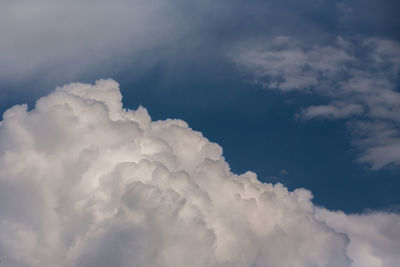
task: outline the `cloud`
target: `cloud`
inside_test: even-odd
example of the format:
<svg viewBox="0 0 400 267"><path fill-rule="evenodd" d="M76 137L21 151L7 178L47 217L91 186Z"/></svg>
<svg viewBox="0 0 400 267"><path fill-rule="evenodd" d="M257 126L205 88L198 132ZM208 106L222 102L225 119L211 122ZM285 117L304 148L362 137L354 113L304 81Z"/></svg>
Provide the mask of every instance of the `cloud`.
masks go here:
<svg viewBox="0 0 400 267"><path fill-rule="evenodd" d="M354 22L354 8L343 2L338 2L340 3L336 3L336 7L339 12L341 15L339 18L339 22L345 24L349 23Z"/></svg>
<svg viewBox="0 0 400 267"><path fill-rule="evenodd" d="M365 150L364 154L359 159L360 162L372 162L371 168L375 169L379 169L387 165L392 164L400 165L400 156L399 152L400 146L400 141L398 124L388 121L378 122L380 121L371 122L361 121L349 122L350 129L352 129L353 133L356 138L353 142L359 147Z"/></svg>
<svg viewBox="0 0 400 267"><path fill-rule="evenodd" d="M346 233L349 237L351 241L347 249L347 254L354 260L351 267L361 267L365 266L374 267L378 267L382 266L389 267L399 266L400 258L398 254L398 250L400 243L400 235L398 229L400 222L400 216L392 213L374 212L358 215L347 215L342 212L334 212L323 209L317 209L316 216L321 220L325 221L329 226L334 228L336 231Z"/></svg>
<svg viewBox="0 0 400 267"><path fill-rule="evenodd" d="M232 173L223 157L221 147L211 142L180 120L152 121L146 110L140 106L137 110L123 110L118 83L112 80L98 80L95 85L74 83L58 88L49 95L38 100L33 110L27 110L27 105L17 105L6 111L0 124L0 247L2 261L9 266L136 266L295 266L299 267L322 266L360 266L364 259L359 258L358 248L361 244L358 236L353 236L353 228L341 228L340 219L352 221L354 217L342 214L336 220L335 213L323 212L313 205L311 192L299 188L291 192L280 184L261 183L252 171L239 175ZM398 236L378 232L372 237L366 232L360 232L368 247L362 254L389 264L398 257L385 249L388 243L394 252L399 249ZM380 215L375 215L372 221L369 216L359 218L360 223L381 228ZM390 214L381 218L395 228L399 226L398 215ZM383 244L379 238L382 233L386 239Z"/></svg>
<svg viewBox="0 0 400 267"><path fill-rule="evenodd" d="M167 2L160 0L151 1L137 0L130 1L124 0L109 1L73 0L67 3L59 0L52 1L46 0L33 1L23 0L18 2L6 0L1 2L0 17L0 33L2 37L0 44L0 83L20 82L22 80L27 83L39 76L52 81L86 79L92 75L98 77L105 73L111 75L136 75L162 63L166 65L173 64L201 53L200 58L205 54L213 54L219 43L231 40L236 34L232 33L223 40L218 32L223 28L228 32L240 25L240 21L236 21L236 15L245 12L252 15L253 5L259 8L260 4L232 5L230 1L192 1L172 0ZM191 60L192 66L195 61Z"/></svg>
<svg viewBox="0 0 400 267"><path fill-rule="evenodd" d="M247 48L235 55L233 59L238 66L252 73L256 77L255 81L266 88L277 89L284 91L299 90L317 88L319 89L321 81L329 80L336 76L339 68L344 63L353 58L340 48L346 44L342 38L338 38L339 47L328 46L324 47L315 46L308 48L297 39L286 36L278 36L259 48Z"/></svg>
<svg viewBox="0 0 400 267"><path fill-rule="evenodd" d="M398 165L400 161L400 155L394 147L400 146L398 137L400 133L400 94L397 89L399 80L400 62L400 44L391 40L358 37L348 41L339 36L331 45L312 44L293 38L285 36L279 36L260 46L243 48L232 58L238 67L251 75L256 83L265 88L279 90L283 92L299 91L321 96L324 100L328 99L331 103L304 107L298 114L302 117L308 119L318 118L341 119L353 117L357 120L348 124L352 132L359 133L363 129L368 129L368 138L362 138L365 134L354 134L355 142L362 150L359 161L369 163L373 169L378 169L391 164ZM382 133L372 128L376 125L385 125L392 137L388 143L382 142Z"/></svg>
<svg viewBox="0 0 400 267"><path fill-rule="evenodd" d="M305 118L310 119L316 118L318 117L339 118L344 118L348 117L352 115L355 115L363 113L363 108L361 105L353 104L348 104L334 103L336 104L326 105L312 106L303 111L301 115Z"/></svg>
<svg viewBox="0 0 400 267"><path fill-rule="evenodd" d="M174 0L168 1L120 0L112 1L73 0L66 3L60 0L16 1L5 0L1 2L0 17L0 32L2 39L0 43L0 83L9 83L10 80L29 83L39 76L54 82L75 80L81 78L87 80L94 76L123 74L127 75L136 74L160 63L173 65L189 57L192 65L208 56L215 62L215 57L223 58L228 49L240 42L259 36L263 38L278 34L308 33L312 36L318 35L322 32L331 32L337 29L336 21L351 11L365 6L376 5L373 0L364 1L350 4L344 1L336 6L328 1L302 1L288 0L284 2L276 0L264 1L213 1L209 0L191 1ZM374 27L389 28L386 22L378 19L362 21L356 16L355 20L361 28L369 29L372 20ZM393 13L396 7L381 11L390 21L397 20L397 13ZM360 14L370 19L378 9L369 7Z"/></svg>
<svg viewBox="0 0 400 267"><path fill-rule="evenodd" d="M47 77L64 78L76 77L80 72L95 69L99 72L118 68L124 60L140 59L138 52L147 53L155 48L172 42L187 30L180 22L181 16L177 15L178 10L169 8L169 4L162 1L154 1L150 2L139 0L131 1L119 0L112 3L108 1L98 1L94 4L91 0L83 1L72 1L68 2L40 0L42 1L3 1L0 13L0 30L3 40L0 44L0 71L3 78L26 79L38 73ZM148 61L154 60L147 56Z"/></svg>
<svg viewBox="0 0 400 267"><path fill-rule="evenodd" d="M173 83L182 81L183 77L203 76L212 77L231 77L235 73L225 55L234 47L244 42L268 38L278 35L289 35L295 38L314 39L342 29L349 35L357 34L374 28L390 33L380 36L399 36L397 24L397 2L376 5L375 0L353 1L343 1L338 5L329 1L304 0L300 3L295 0L244 1L240 0L194 1L172 0L168 1L120 0L111 1L73 0L68 2L57 0L18 1L2 0L0 6L0 105L6 106L10 103L17 103L30 100L47 93L58 84L76 81L91 81L100 77L117 77L125 84L139 83L151 76L157 75L156 81L166 87L181 87ZM296 80L287 81L286 86L307 86L315 84L314 75L298 75ZM343 23L337 23L350 8L354 10L354 21Z"/></svg>

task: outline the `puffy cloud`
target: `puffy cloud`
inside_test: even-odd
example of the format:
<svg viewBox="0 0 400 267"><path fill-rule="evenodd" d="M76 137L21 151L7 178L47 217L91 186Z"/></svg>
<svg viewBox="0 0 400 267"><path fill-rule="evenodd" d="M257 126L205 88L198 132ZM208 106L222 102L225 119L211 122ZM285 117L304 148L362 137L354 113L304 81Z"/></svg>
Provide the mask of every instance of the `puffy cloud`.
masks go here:
<svg viewBox="0 0 400 267"><path fill-rule="evenodd" d="M361 133L363 128L369 130L361 134L355 134L355 143L362 151L359 160L370 164L373 169L378 169L391 164L399 165L400 155L394 147L399 147L400 123L400 94L397 89L400 67L400 44L394 41L374 38L356 38L350 41L337 37L335 43L327 46L319 45L312 45L294 38L279 36L260 47L253 47L242 49L233 59L238 66L253 76L255 82L265 88L282 90L282 92L303 91L321 96L331 102L327 104L323 103L319 105L305 107L299 112L299 116L307 119L318 118L343 119L355 116L356 121L348 124L353 133ZM390 142L382 142L382 133L377 129L372 129L377 125L386 125L385 130L392 132Z"/></svg>
<svg viewBox="0 0 400 267"><path fill-rule="evenodd" d="M359 258L360 239L353 240L352 231L342 228L334 213L323 213L312 204L310 191L298 188L292 192L280 184L261 183L251 171L238 176L230 172L228 164L224 160L221 147L211 142L180 120L152 121L145 109L127 110L122 108L119 86L114 80L98 80L95 85L76 83L57 88L53 93L38 100L32 111L25 105L14 106L4 113L0 128L0 247L2 261L8 266L192 266L295 266L299 267L330 266L358 266L365 261ZM393 251L398 248L398 236L386 235L387 241L382 248L378 233L373 240L365 232L365 238L371 241L363 255L387 262L398 258L383 258L393 255L385 250L387 244L394 244ZM391 215L386 222L395 228L399 226L398 215ZM375 215L377 220L365 222L380 226L379 215ZM352 217L342 214L340 218L352 221Z"/></svg>
<svg viewBox="0 0 400 267"><path fill-rule="evenodd" d="M326 222L331 227L340 232L346 233L351 240L347 250L348 254L353 260L352 267L362 267L366 266L371 267L395 267L399 265L400 257L398 253L400 246L400 232L398 231L400 223L400 216L392 213L376 212L371 212L366 214L356 215L347 215L342 212L333 212L323 209L318 209L316 213L318 218Z"/></svg>

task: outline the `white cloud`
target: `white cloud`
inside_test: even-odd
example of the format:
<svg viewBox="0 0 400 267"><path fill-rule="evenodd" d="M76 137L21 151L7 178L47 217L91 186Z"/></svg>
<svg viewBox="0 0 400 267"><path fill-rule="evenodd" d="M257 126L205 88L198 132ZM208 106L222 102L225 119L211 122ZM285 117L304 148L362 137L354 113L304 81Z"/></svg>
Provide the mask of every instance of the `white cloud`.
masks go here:
<svg viewBox="0 0 400 267"><path fill-rule="evenodd" d="M336 104L326 105L312 106L304 110L301 115L305 118L310 119L320 117L343 118L363 113L363 108L361 105L353 104L348 104L334 103Z"/></svg>
<svg viewBox="0 0 400 267"><path fill-rule="evenodd" d="M277 89L284 91L311 89L320 89L321 81L334 78L337 74L338 70L343 63L353 60L353 57L340 47L346 44L342 37L337 40L339 47L328 46L324 47L316 46L309 48L305 47L299 40L285 36L278 36L273 39L260 48L249 48L238 53L234 58L234 62L240 67L245 69L255 75L256 81L261 84L266 88Z"/></svg>
<svg viewBox="0 0 400 267"><path fill-rule="evenodd" d="M400 247L400 232L398 231L400 223L400 216L395 214L375 212L361 215L347 215L342 212L333 212L323 209L318 209L316 213L318 218L326 222L331 227L333 227L336 231L346 233L349 237L351 241L347 249L348 254L353 260L352 267L395 267L399 265L400 260L400 256L398 252Z"/></svg>
<svg viewBox="0 0 400 267"><path fill-rule="evenodd" d="M303 108L299 115L306 119L319 118L342 119L352 117L356 118L356 123L349 123L352 131L360 133L360 129L352 128L363 124L363 129L368 128L368 140L358 139L361 135L357 135L354 143L360 145L362 152L359 159L363 162L369 163L373 169L378 169L391 164L400 165L400 154L396 151L400 144L399 140L400 130L400 94L397 89L399 80L400 62L400 44L394 41L374 38L359 38L350 42L339 36L334 44L328 46L310 45L293 38L280 36L275 38L261 47L252 47L241 50L233 59L239 68L251 73L257 83L266 88L289 92L294 90L310 92L330 100L332 102ZM382 143L379 131L371 129L376 125L388 124L393 137L390 143Z"/></svg>
<svg viewBox="0 0 400 267"><path fill-rule="evenodd" d="M400 165L400 141L399 130L397 125L387 121L382 123L378 121L374 122L358 121L360 122L355 122L349 123L351 129L353 129L355 138L354 143L359 147L365 150L364 154L359 159L360 162L370 162L373 169L379 169L386 165L393 164Z"/></svg>
<svg viewBox="0 0 400 267"><path fill-rule="evenodd" d="M181 266L263 266L330 267L351 266L359 266L365 262L352 248L360 245L358 237L353 240L353 231L341 227L333 215L325 216L311 202L311 193L303 188L290 192L283 185L262 184L251 171L239 176L231 173L218 145L210 142L198 132L192 130L181 120L152 121L144 107L135 111L122 109L121 96L117 83L111 80L100 80L94 85L76 83L57 88L53 93L38 100L34 109L27 111L26 105L15 106L5 112L0 127L0 256L6 266ZM398 257L385 250L388 243L394 252L400 248L397 235L385 235L387 242L382 244L378 233L371 238L365 231L368 248L362 255L390 263ZM360 223L381 227L378 214L374 220L360 218ZM383 218L395 228L399 226L398 216L393 214ZM342 214L345 220L354 220Z"/></svg>

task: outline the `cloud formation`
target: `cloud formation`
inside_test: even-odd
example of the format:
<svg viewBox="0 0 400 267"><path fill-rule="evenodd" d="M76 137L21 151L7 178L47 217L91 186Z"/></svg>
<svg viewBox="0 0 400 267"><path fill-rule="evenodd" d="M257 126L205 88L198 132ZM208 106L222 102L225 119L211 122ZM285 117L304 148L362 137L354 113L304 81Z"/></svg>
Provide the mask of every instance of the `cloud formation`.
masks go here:
<svg viewBox="0 0 400 267"><path fill-rule="evenodd" d="M381 212L373 212L366 214L359 214L347 215L342 212L334 212L318 208L316 212L316 217L325 222L339 232L346 233L351 241L347 249L348 256L353 259L352 267L361 267L365 266L372 267L394 267L399 265L400 257L398 250L400 243L400 234L398 230L400 223L400 216L393 214Z"/></svg>
<svg viewBox="0 0 400 267"><path fill-rule="evenodd" d="M304 267L377 266L392 267L398 258L394 253L400 249L399 236L394 233L400 225L399 216L394 214L379 214L356 216L334 213L316 208L311 201L312 195L308 190L300 189L290 192L284 186L261 183L251 171L238 176L230 172L229 166L224 160L221 147L211 142L180 120L152 121L146 110L140 106L137 110L123 110L118 83L112 80L98 80L95 85L74 83L58 88L51 94L38 100L33 110L27 110L27 105L17 105L6 111L0 124L0 256L6 266L175 266L289 266ZM354 227L355 224L374 229L373 236ZM369 257L375 261L364 263Z"/></svg>
<svg viewBox="0 0 400 267"><path fill-rule="evenodd" d="M284 92L303 91L317 95L330 100L330 102L303 108L299 115L305 119L324 118L337 119L354 118L348 124L354 135L354 142L362 151L359 160L370 164L373 169L378 169L391 164L400 165L400 154L396 151L400 144L400 95L398 91L400 62L400 44L391 40L372 38L356 38L352 40L346 40L341 37L337 37L335 43L328 45L311 45L298 39L285 36L279 36L260 46L243 49L233 59L237 66L254 76L254 81L265 88L280 90Z"/></svg>
<svg viewBox="0 0 400 267"><path fill-rule="evenodd" d="M259 36L266 38L272 34L310 33L311 35L334 31L338 27L353 25L348 17L356 21L360 29L371 29L371 22L381 30L390 28L388 24L397 25L397 1L388 0L383 4L376 5L375 0L353 1L342 1L336 4L331 1L319 1L305 0L300 3L294 0L247 1L235 0L213 1L209 0L197 1L172 0L167 2L159 0L150 1L138 0L116 0L112 2L101 0L94 2L90 0L74 0L66 2L58 0L17 1L5 0L0 3L0 33L2 37L0 44L0 82L6 82L12 78L17 81L23 79L27 82L34 80L39 74L49 80L73 80L80 76L86 78L94 73L98 76L105 73L110 74L120 73L133 68L140 61L142 70L146 65L153 65L157 62L175 61L189 55L193 64L193 58L200 59L208 54L224 56L226 49L239 42ZM385 21L378 18L385 14Z"/></svg>

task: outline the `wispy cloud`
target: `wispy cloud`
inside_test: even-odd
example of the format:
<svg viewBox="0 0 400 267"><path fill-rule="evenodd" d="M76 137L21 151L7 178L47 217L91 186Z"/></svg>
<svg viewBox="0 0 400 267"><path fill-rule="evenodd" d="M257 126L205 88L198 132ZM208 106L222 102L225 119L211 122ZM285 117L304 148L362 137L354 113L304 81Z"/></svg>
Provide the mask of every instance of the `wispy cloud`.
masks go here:
<svg viewBox="0 0 400 267"><path fill-rule="evenodd" d="M400 62L400 45L395 41L373 38L363 38L359 37L349 41L337 36L335 44L325 46L309 44L293 38L280 36L273 39L263 45L244 49L235 56L233 60L240 68L250 73L254 78L254 82L267 89L276 89L286 92L297 90L322 96L331 100L330 103L306 107L298 113L303 119L324 118L338 119L353 118L357 121L349 123L350 128L356 133L365 130L364 134L358 134L355 143L364 151L359 161L371 163L372 168L377 169L387 165L400 163L400 156L393 147L399 147L398 138L400 131L400 95L398 91ZM382 128L390 138L382 139ZM374 131L376 125L380 126Z"/></svg>
<svg viewBox="0 0 400 267"><path fill-rule="evenodd" d="M0 79L24 79L28 81L39 74L44 79L74 79L81 73L100 73L104 72L113 73L137 61L141 61L141 68L146 68L146 63L156 60L152 55L154 50L161 51L170 44L183 37L196 23L184 23L188 19L183 11L185 7L180 5L180 1L147 1L137 0L131 1L119 0L111 2L107 1L68 1L70 2L40 0L42 1L2 1L0 11L0 31L2 38L0 45Z"/></svg>

